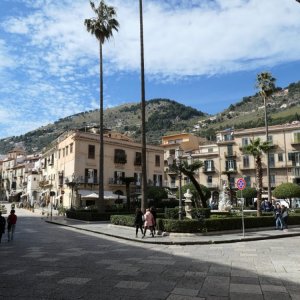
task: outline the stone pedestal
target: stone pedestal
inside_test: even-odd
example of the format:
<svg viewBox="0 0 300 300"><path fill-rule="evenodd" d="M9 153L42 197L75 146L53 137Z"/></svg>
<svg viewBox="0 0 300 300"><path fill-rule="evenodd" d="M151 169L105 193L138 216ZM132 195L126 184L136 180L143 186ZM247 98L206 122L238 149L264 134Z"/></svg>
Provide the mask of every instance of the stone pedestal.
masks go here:
<svg viewBox="0 0 300 300"><path fill-rule="evenodd" d="M184 193L185 201L185 207L186 217L190 219L192 219L192 202L191 197L192 199L192 193L191 195L189 188L185 194Z"/></svg>

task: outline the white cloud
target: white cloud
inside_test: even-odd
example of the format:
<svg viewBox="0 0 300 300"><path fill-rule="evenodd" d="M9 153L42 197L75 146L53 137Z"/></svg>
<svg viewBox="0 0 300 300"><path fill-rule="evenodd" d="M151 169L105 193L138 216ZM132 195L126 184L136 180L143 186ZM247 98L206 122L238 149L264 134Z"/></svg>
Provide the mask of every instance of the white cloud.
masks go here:
<svg viewBox="0 0 300 300"><path fill-rule="evenodd" d="M144 2L144 24L145 66L148 79L162 81L183 80L188 76L214 75L271 66L300 59L300 45L299 41L300 23L300 8L296 1L284 0L167 0L163 1L149 0ZM21 125L13 124L15 130L34 126L78 112L99 107L95 98L95 83L98 78L98 45L96 39L84 28L84 19L94 16L87 0L17 0L8 2L13 6L20 2L26 4L27 10L14 15L6 15L0 26L1 33L0 48L0 79L5 79L6 85L0 87L0 102L9 102L5 108L0 109L0 114L5 122L9 122L10 111L17 111L19 116L28 115ZM114 38L104 45L104 71L109 74L140 71L139 18L138 1L124 0L106 1L116 7L120 26L119 32L114 33ZM115 101L106 95L106 107ZM13 67L15 73L7 71Z"/></svg>

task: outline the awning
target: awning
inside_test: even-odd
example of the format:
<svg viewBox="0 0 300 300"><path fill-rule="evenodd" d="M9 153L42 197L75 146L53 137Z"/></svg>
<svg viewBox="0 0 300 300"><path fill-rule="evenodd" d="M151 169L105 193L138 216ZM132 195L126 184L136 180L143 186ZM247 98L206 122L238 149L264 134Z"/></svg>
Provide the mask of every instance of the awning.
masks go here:
<svg viewBox="0 0 300 300"><path fill-rule="evenodd" d="M121 195L115 194L111 191L104 191L104 199L108 199L106 200L113 199L125 199L128 197Z"/></svg>
<svg viewBox="0 0 300 300"><path fill-rule="evenodd" d="M83 196L81 196L81 199L98 199L99 197L100 196L96 193L90 193L90 194Z"/></svg>

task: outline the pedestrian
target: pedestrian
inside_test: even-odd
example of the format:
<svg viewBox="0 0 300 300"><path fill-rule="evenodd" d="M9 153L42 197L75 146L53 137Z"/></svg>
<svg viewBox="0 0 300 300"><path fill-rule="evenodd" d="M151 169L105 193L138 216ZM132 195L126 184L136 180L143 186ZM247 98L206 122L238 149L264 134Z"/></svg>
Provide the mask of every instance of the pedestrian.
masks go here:
<svg viewBox="0 0 300 300"><path fill-rule="evenodd" d="M2 236L5 232L5 228L6 222L5 218L2 216L2 212L0 210L0 244L1 242Z"/></svg>
<svg viewBox="0 0 300 300"><path fill-rule="evenodd" d="M150 209L151 214L152 213L154 221L153 228L153 233L155 236L156 232L156 224L157 214L156 210L154 206L153 205Z"/></svg>
<svg viewBox="0 0 300 300"><path fill-rule="evenodd" d="M15 210L11 210L10 214L7 219L7 223L8 237L8 243L11 240L13 240L15 230L17 219L17 217L15 213Z"/></svg>
<svg viewBox="0 0 300 300"><path fill-rule="evenodd" d="M146 234L147 229L149 229L151 233L152 237L154 237L153 231L154 219L154 218L151 212L150 211L149 207L147 210L146 208L146 213L144 215L144 220L145 218L144 225L144 233L142 238L144 238Z"/></svg>
<svg viewBox="0 0 300 300"><path fill-rule="evenodd" d="M279 230L283 230L282 217L281 212L281 208L279 203L277 203L275 208L274 210L274 214L275 220L276 230L281 229Z"/></svg>
<svg viewBox="0 0 300 300"><path fill-rule="evenodd" d="M288 227L288 210L286 206L284 205L282 205L281 208L282 223L283 229L287 229Z"/></svg>
<svg viewBox="0 0 300 300"><path fill-rule="evenodd" d="M143 236L144 233L143 230L143 222L144 224L143 218L143 214L140 208L136 208L134 224L135 224L136 232L136 237L138 237L138 232L139 228L140 230Z"/></svg>

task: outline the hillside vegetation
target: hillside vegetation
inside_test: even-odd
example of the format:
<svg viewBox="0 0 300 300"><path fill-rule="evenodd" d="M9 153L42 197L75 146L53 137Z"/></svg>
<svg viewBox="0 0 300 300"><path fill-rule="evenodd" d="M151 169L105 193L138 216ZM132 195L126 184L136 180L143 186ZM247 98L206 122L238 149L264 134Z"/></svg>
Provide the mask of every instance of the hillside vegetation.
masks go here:
<svg viewBox="0 0 300 300"><path fill-rule="evenodd" d="M232 104L225 110L213 116L168 99L155 99L147 101L146 106L146 113L147 143L152 144L160 144L162 135L180 132L191 132L214 141L216 131L228 128L252 128L264 126L264 109L262 99L258 94L252 96L244 97L239 102ZM10 150L16 146L24 147L28 153L39 152L66 130L83 128L86 126L99 124L99 110L93 110L80 113L64 118L58 120L52 124L38 128L38 129L19 136L15 136L0 140L0 154L5 154ZM269 125L282 124L300 120L300 82L290 84L285 89L279 88L267 102ZM132 137L135 141L140 141L141 131L141 111L139 103L128 103L117 107L109 108L104 111L104 124L106 128L120 132Z"/></svg>

